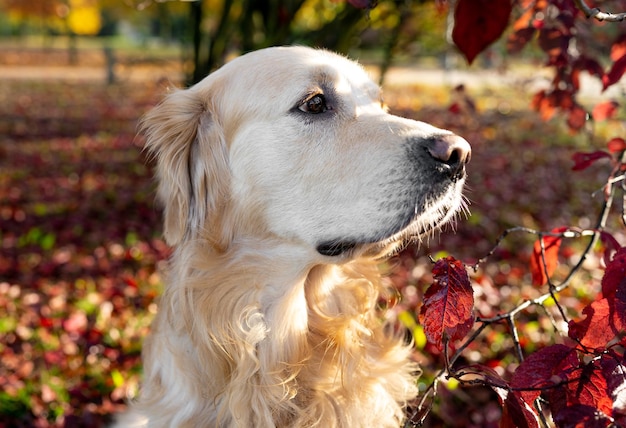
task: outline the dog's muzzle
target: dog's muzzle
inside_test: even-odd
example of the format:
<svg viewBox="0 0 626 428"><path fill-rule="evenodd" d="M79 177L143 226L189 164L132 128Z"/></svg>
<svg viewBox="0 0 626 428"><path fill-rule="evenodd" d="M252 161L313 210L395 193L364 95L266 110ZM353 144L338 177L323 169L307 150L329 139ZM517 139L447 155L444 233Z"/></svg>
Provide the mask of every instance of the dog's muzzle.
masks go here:
<svg viewBox="0 0 626 428"><path fill-rule="evenodd" d="M399 212L396 221L385 225L381 229L370 234L365 233L362 237L340 237L323 241L317 245L316 249L321 255L333 257L343 255L363 244L376 244L400 233L411 224L435 201L442 198L450 203L455 198L462 198L460 193L466 173L466 165L471 159L471 145L463 138L452 133L433 136L427 139L408 139L407 154L408 165L421 173L411 175L415 176L412 188L422 190L426 187L428 191L416 197L412 194L404 202L405 210ZM425 222L429 229L438 227L451 217L445 210L449 208L455 211L461 204L452 203L448 208L442 205L441 210L433 220ZM433 182L427 184L423 182L425 178ZM456 196L450 196L451 192Z"/></svg>

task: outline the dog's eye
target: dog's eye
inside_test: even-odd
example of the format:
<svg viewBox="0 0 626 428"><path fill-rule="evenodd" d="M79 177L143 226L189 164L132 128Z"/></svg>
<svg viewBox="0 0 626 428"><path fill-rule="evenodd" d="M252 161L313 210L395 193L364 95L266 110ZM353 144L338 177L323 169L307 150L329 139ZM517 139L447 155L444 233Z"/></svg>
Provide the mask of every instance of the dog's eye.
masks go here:
<svg viewBox="0 0 626 428"><path fill-rule="evenodd" d="M329 109L326 103L325 97L321 94L316 94L305 101L298 107L301 111L313 114L318 114L323 113L329 110Z"/></svg>

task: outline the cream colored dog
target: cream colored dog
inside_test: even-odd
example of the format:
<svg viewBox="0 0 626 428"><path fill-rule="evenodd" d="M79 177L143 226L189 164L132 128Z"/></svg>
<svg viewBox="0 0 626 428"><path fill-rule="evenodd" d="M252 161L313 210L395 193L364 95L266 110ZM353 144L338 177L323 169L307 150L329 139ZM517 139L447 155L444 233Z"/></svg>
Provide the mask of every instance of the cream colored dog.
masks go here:
<svg viewBox="0 0 626 428"><path fill-rule="evenodd" d="M403 405L416 396L417 366L410 359L411 349L394 327L385 323L377 304L384 293L376 263L398 249L404 239L424 237L452 217L463 204L461 193L471 149L465 140L445 130L388 114L382 105L380 90L357 64L335 54L302 47L269 48L237 58L190 89L174 91L144 119L148 148L157 160L158 195L165 208L165 239L175 247L153 330L144 347L144 382L139 398L118 422L119 426L154 427L397 427L403 419Z"/></svg>

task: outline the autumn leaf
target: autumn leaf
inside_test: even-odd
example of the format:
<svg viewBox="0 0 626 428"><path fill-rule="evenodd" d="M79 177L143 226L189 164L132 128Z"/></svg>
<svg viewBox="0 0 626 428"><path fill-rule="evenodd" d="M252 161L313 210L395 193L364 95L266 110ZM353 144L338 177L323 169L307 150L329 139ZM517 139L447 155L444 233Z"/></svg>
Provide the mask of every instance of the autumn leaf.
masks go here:
<svg viewBox="0 0 626 428"><path fill-rule="evenodd" d="M515 31L507 38L507 51L510 53L517 53L521 51L535 35L536 31L535 27L525 27L527 28L522 28Z"/></svg>
<svg viewBox="0 0 626 428"><path fill-rule="evenodd" d="M586 317L583 321L570 320L568 326L568 336L573 339L580 342L584 346L592 349L603 346L614 336L614 333L595 335L593 329L589 335L588 333L593 323L602 325L609 317L609 306L606 298L592 303L584 308L582 312ZM605 329L601 328L599 333L608 333Z"/></svg>
<svg viewBox="0 0 626 428"><path fill-rule="evenodd" d="M479 375L486 380L487 383L495 390L505 388L507 388L507 383L497 371L483 364L473 364L462 368L461 370L464 374Z"/></svg>
<svg viewBox="0 0 626 428"><path fill-rule="evenodd" d="M567 405L582 405L592 407L607 415L612 414L613 401L609 394L607 380L603 374L599 361L594 361L583 368L581 375L571 376L566 388Z"/></svg>
<svg viewBox="0 0 626 428"><path fill-rule="evenodd" d="M494 42L499 39L509 22L509 18L512 10L512 5L510 0L457 0L454 16L454 27L452 33L452 38L454 42L466 58L470 65L477 55Z"/></svg>
<svg viewBox="0 0 626 428"><path fill-rule="evenodd" d="M557 426L578 427L582 428L593 427L609 427L609 417L613 417L616 422L623 417L623 412L626 399L624 395L626 391L626 367L624 367L624 356L616 353L612 350L607 350L600 357L583 366L565 373L567 380L562 387L545 390L545 395Z"/></svg>
<svg viewBox="0 0 626 428"><path fill-rule="evenodd" d="M573 98L573 95L571 91L561 90L555 90L547 92L543 90L534 95L531 102L531 107L539 112L542 120L547 121L554 117L558 109L569 111L576 109L577 106Z"/></svg>
<svg viewBox="0 0 626 428"><path fill-rule="evenodd" d="M621 78L626 70L626 54L615 61L607 74L603 76L602 80L603 86L603 90L605 90L612 85L618 82Z"/></svg>
<svg viewBox="0 0 626 428"><path fill-rule="evenodd" d="M593 152L577 152L573 154L572 158L575 163L571 170L578 171L583 170L587 168L591 165L596 161L603 158L611 158L610 154L604 151L597 151Z"/></svg>
<svg viewBox="0 0 626 428"><path fill-rule="evenodd" d="M600 363L602 374L607 381L607 389L613 401L613 416L626 416L626 357L615 354L611 351L601 358Z"/></svg>
<svg viewBox="0 0 626 428"><path fill-rule="evenodd" d="M614 253L617 253L621 249L621 245L619 243L611 234L605 231L600 231L600 239L604 247L603 260L606 266L610 266L609 265L614 256ZM606 271L604 275L606 277Z"/></svg>
<svg viewBox="0 0 626 428"><path fill-rule="evenodd" d="M617 292L620 287L626 287L626 247L621 247L616 253L611 261L607 266L602 281L602 289L603 297L611 299L611 298L615 298Z"/></svg>
<svg viewBox="0 0 626 428"><path fill-rule="evenodd" d="M557 427L582 428L607 428L609 423L608 419L597 414L595 407L578 404L577 405L569 406L562 409L554 415L554 421Z"/></svg>
<svg viewBox="0 0 626 428"><path fill-rule="evenodd" d="M574 348L560 344L556 344L541 349L531 355L523 361L513 374L511 381L511 387L517 390L526 403L531 404L538 398L541 392L540 388L549 388L554 386L558 382L567 380L561 373L572 367L577 367L579 362Z"/></svg>
<svg viewBox="0 0 626 428"><path fill-rule="evenodd" d="M574 131L577 131L583 128L588 118L588 114L586 110L582 107L577 104L570 109L568 114L567 123L570 129Z"/></svg>
<svg viewBox="0 0 626 428"><path fill-rule="evenodd" d="M446 339L452 341L462 339L470 330L474 322L473 307L474 303L473 292L467 273L463 264L451 256L436 261L433 270L433 283L425 293L423 306L420 311L419 319L423 326L428 341L441 349Z"/></svg>
<svg viewBox="0 0 626 428"><path fill-rule="evenodd" d="M503 403L503 411L500 424L500 428L538 428L539 426L537 418L535 414L527 403L523 401L517 393L509 392Z"/></svg>
<svg viewBox="0 0 626 428"><path fill-rule="evenodd" d="M73 33L80 35L94 35L98 33L102 26L102 21L99 8L95 4L95 2L80 0L70 0L69 3L70 6L67 18L67 24Z"/></svg>
<svg viewBox="0 0 626 428"><path fill-rule="evenodd" d="M601 79L604 75L604 70L601 64L596 60L584 55L582 55L576 59L574 63L574 69L579 70L587 71L590 75L595 76Z"/></svg>
<svg viewBox="0 0 626 428"><path fill-rule="evenodd" d="M556 268L558 260L558 253L560 248L562 236L543 236L535 242L532 255L530 261L530 268L532 276L532 285L539 286L546 284ZM559 234L568 229L565 227L560 227L552 230L551 233L555 234ZM543 253L542 250L542 241L543 243Z"/></svg>
<svg viewBox="0 0 626 428"><path fill-rule="evenodd" d="M556 107L551 96L545 90L541 90L534 95L531 102L531 107L540 113L542 120L547 121L553 117L556 112Z"/></svg>
<svg viewBox="0 0 626 428"><path fill-rule="evenodd" d="M612 118L615 114L619 105L616 101L605 101L599 103L593 108L592 115L593 119L597 121L601 121Z"/></svg>
<svg viewBox="0 0 626 428"><path fill-rule="evenodd" d="M614 302L606 298L602 298L595 301L585 307L582 311L586 318L580 321L570 320L569 325L568 334L570 338L578 341L582 346L592 349L601 349L606 347L607 343L613 339L618 334L624 330L623 314L616 313L616 307Z"/></svg>
<svg viewBox="0 0 626 428"><path fill-rule="evenodd" d="M616 61L625 56L626 56L626 34L620 34L617 38L611 45L610 56L611 60Z"/></svg>
<svg viewBox="0 0 626 428"><path fill-rule="evenodd" d="M608 149L612 153L620 153L626 150L626 142L623 138L615 137L617 138L612 138L607 144Z"/></svg>
<svg viewBox="0 0 626 428"><path fill-rule="evenodd" d="M538 39L539 45L548 55L552 59L557 57L567 50L570 37L569 35L563 33L561 29L551 27L542 29L539 33L539 37Z"/></svg>

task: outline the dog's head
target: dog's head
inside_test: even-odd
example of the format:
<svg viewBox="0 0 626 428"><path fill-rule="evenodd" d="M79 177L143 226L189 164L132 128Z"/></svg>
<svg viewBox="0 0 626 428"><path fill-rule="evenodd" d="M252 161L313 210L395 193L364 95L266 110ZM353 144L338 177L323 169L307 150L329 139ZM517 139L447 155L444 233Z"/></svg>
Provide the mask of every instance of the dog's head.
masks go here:
<svg viewBox="0 0 626 428"><path fill-rule="evenodd" d="M380 90L359 65L333 53L301 47L263 49L235 59L191 88L173 92L145 118L143 124L147 137L147 148L157 157L158 193L165 208L165 236L170 245L200 238L219 251L226 251L232 243L255 239L277 239L290 242L322 257L334 257L380 247L409 235L421 237L450 219L463 204L461 192L465 178L465 166L470 156L470 146L465 140L449 132L426 124L388 114L381 102Z"/></svg>

